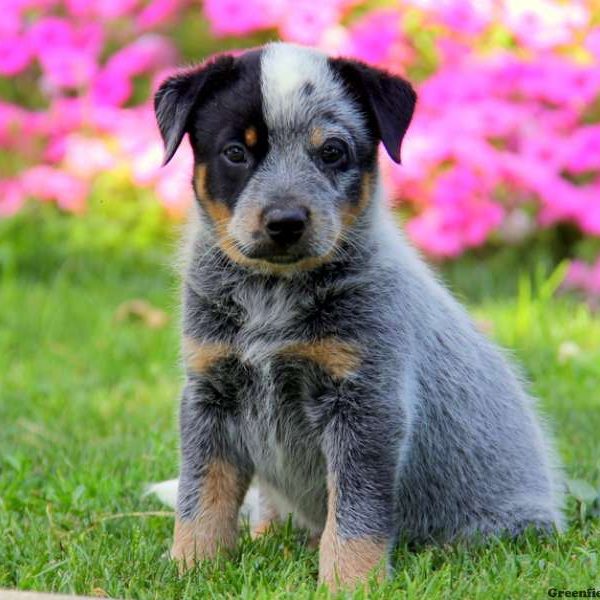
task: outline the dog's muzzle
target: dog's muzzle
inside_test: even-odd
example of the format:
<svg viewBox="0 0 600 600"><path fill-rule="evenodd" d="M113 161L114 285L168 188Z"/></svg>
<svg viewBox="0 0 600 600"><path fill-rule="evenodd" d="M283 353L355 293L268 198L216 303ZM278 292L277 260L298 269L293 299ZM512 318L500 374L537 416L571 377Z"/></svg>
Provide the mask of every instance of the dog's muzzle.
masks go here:
<svg viewBox="0 0 600 600"><path fill-rule="evenodd" d="M257 242L251 250L247 253L250 258L260 259L276 263L294 263L312 254L309 250L307 239L310 222L310 210L303 206L288 206L286 207L272 207L265 209L261 216L261 231L256 232L255 237Z"/></svg>

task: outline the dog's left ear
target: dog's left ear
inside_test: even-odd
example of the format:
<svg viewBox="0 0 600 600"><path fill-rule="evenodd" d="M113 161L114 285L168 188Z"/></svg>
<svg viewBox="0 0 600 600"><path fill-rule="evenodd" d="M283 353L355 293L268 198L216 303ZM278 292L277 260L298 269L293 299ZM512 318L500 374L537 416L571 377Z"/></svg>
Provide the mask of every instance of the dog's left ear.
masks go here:
<svg viewBox="0 0 600 600"><path fill-rule="evenodd" d="M345 59L330 59L330 64L353 95L359 100L376 129L376 133L384 145L390 157L398 164L401 160L400 153L402 140L408 128L414 112L417 96L410 83L399 77L357 61Z"/></svg>
<svg viewBox="0 0 600 600"><path fill-rule="evenodd" d="M193 109L210 98L219 89L229 82L234 71L234 57L223 55L196 68L184 71L177 75L171 77L162 83L154 97L154 107L159 128L164 144L165 149L163 165L167 164L172 158L189 128L189 122Z"/></svg>

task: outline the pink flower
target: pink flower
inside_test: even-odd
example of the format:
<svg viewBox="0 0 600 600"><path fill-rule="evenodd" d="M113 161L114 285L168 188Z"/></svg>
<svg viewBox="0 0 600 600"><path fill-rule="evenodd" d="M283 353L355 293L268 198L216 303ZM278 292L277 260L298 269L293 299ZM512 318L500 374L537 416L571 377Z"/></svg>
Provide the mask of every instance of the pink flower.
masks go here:
<svg viewBox="0 0 600 600"><path fill-rule="evenodd" d="M172 64L177 56L175 48L167 38L156 34L144 34L129 45L122 48L110 57L106 65L106 71L117 73L126 77L131 77L151 70L162 69Z"/></svg>
<svg viewBox="0 0 600 600"><path fill-rule="evenodd" d="M576 0L566 3L561 3L550 0L503 0L504 20L507 26L523 44L536 49L547 49L570 41L573 30L584 26L588 18L587 10L583 4Z"/></svg>
<svg viewBox="0 0 600 600"><path fill-rule="evenodd" d="M173 46L165 37L154 34L145 34L128 46L124 47L113 55L95 79L92 85L91 96L93 102L102 105L120 106L129 99L133 89L131 81L133 77L149 71L162 69L176 60L176 52Z"/></svg>
<svg viewBox="0 0 600 600"><path fill-rule="evenodd" d="M578 260L572 261L566 274L562 286L566 289L578 290L583 292L592 298L600 298L600 256L594 264L590 265Z"/></svg>
<svg viewBox="0 0 600 600"><path fill-rule="evenodd" d="M117 70L105 69L97 75L93 82L91 92L91 99L94 104L99 106L103 105L116 106L124 104L129 98L133 90L133 87L129 77L125 74Z"/></svg>
<svg viewBox="0 0 600 600"><path fill-rule="evenodd" d="M21 108L13 104L7 103L0 101L0 146L8 146L18 133L22 126L22 123L25 113Z"/></svg>
<svg viewBox="0 0 600 600"><path fill-rule="evenodd" d="M133 181L139 185L146 185L152 182L157 178L164 177L162 173L163 147L159 139L157 139L152 143L148 143L141 146L136 151L131 154L131 162Z"/></svg>
<svg viewBox="0 0 600 600"><path fill-rule="evenodd" d="M92 79L96 71L96 62L93 57L82 53L74 48L59 48L49 49L40 56L40 63L44 72L44 86L51 95L61 88L76 88L86 86Z"/></svg>
<svg viewBox="0 0 600 600"><path fill-rule="evenodd" d="M63 164L66 170L73 175L79 178L88 179L99 173L106 171L114 167L115 163L115 156L108 148L106 143L102 139L90 137L79 134L72 134L64 140L64 151Z"/></svg>
<svg viewBox="0 0 600 600"><path fill-rule="evenodd" d="M583 126L572 132L568 138L562 141L565 146L563 153L565 156L565 165L568 170L573 173L582 173L588 171L593 171L600 172L600 124ZM600 205L600 196L597 201Z"/></svg>
<svg viewBox="0 0 600 600"><path fill-rule="evenodd" d="M87 86L97 71L96 61L103 42L103 28L97 23L87 23L76 26L66 19L50 16L39 19L33 24L27 34L27 41L33 53L37 55L44 74L43 84L50 95L54 95L62 88L76 88Z"/></svg>
<svg viewBox="0 0 600 600"><path fill-rule="evenodd" d="M102 49L104 34L102 26L98 23L91 22L83 23L77 25L66 19L53 16L49 16L36 20L27 32L27 43L35 54L42 58L45 53L59 48L64 49L76 50L83 54L88 54L96 57Z"/></svg>
<svg viewBox="0 0 600 600"><path fill-rule="evenodd" d="M64 210L71 212L81 212L84 208L89 187L82 181L60 170L44 165L39 165L25 170L21 175L21 181L25 195L44 201L54 200Z"/></svg>
<svg viewBox="0 0 600 600"><path fill-rule="evenodd" d="M78 17L88 17L95 16L104 19L114 19L131 14L139 3L139 0L64 0L71 15Z"/></svg>
<svg viewBox="0 0 600 600"><path fill-rule="evenodd" d="M589 272L589 266L582 261L577 260L573 260L570 264L562 285L570 289L577 288L582 288L587 287Z"/></svg>
<svg viewBox="0 0 600 600"><path fill-rule="evenodd" d="M157 27L172 19L176 14L178 10L182 7L184 0L153 0L137 15L136 20L137 25L142 29L148 29Z"/></svg>
<svg viewBox="0 0 600 600"><path fill-rule="evenodd" d="M375 65L384 63L389 58L393 45L398 42L401 37L400 24L400 13L396 10L374 10L354 23L349 29L349 35L342 53Z"/></svg>
<svg viewBox="0 0 600 600"><path fill-rule="evenodd" d="M72 47L75 38L75 34L73 26L67 19L53 16L49 16L36 20L29 29L27 35L27 43L35 54L42 55L45 50L57 48Z"/></svg>
<svg viewBox="0 0 600 600"><path fill-rule="evenodd" d="M339 6L338 2L330 0L322 0L318 3L311 0L295 0L287 6L279 27L282 38L288 41L304 44L317 44L327 29L336 23L340 16Z"/></svg>
<svg viewBox="0 0 600 600"><path fill-rule="evenodd" d="M170 215L179 217L183 216L193 200L193 195L189 183L189 177L192 170L193 161L191 151L187 148L183 151L180 149L171 163L160 171L155 188L161 202Z"/></svg>
<svg viewBox="0 0 600 600"><path fill-rule="evenodd" d="M472 56L472 50L469 45L456 39L439 37L436 41L436 45L442 62L445 65L459 64Z"/></svg>
<svg viewBox="0 0 600 600"><path fill-rule="evenodd" d="M20 12L17 7L3 6L3 12L2 17L0 20L0 40L8 36L15 36L20 33L22 26L22 20Z"/></svg>
<svg viewBox="0 0 600 600"><path fill-rule="evenodd" d="M210 23L213 33L220 36L231 35L244 35L260 29L272 28L276 26L286 6L284 0L204 0L204 12Z"/></svg>
<svg viewBox="0 0 600 600"><path fill-rule="evenodd" d="M477 246L483 243L491 231L499 225L504 215L503 208L487 198L486 183L470 169L458 166L442 174L437 180L431 203L422 213L408 223L408 233L417 244L433 255L443 257L450 257L458 255L466 248Z"/></svg>
<svg viewBox="0 0 600 600"><path fill-rule="evenodd" d="M52 102L47 112L36 115L39 132L49 135L54 135L63 134L84 126L85 122L85 115L86 107L82 99L78 97L67 98L59 97ZM34 120L31 124L32 128L37 124Z"/></svg>
<svg viewBox="0 0 600 600"><path fill-rule="evenodd" d="M443 23L452 30L460 33L472 35L479 33L485 27L489 24L492 19L494 7L493 0L479 0L475 2L471 0L443 0L435 3L432 7L439 15Z"/></svg>
<svg viewBox="0 0 600 600"><path fill-rule="evenodd" d="M579 191L584 196L579 206L579 212L577 220L583 232L589 235L600 237L600 181L597 181L595 184L579 187Z"/></svg>
<svg viewBox="0 0 600 600"><path fill-rule="evenodd" d="M60 162L63 158L65 153L65 145L66 143L64 135L56 135L51 138L45 146L42 158L46 162L53 164Z"/></svg>
<svg viewBox="0 0 600 600"><path fill-rule="evenodd" d="M16 179L5 179L0 181L0 217L7 217L17 213L22 206L25 200L25 195L21 183Z"/></svg>
<svg viewBox="0 0 600 600"><path fill-rule="evenodd" d="M595 56L596 60L600 60L600 27L596 27L591 29L587 35L585 41L585 46L588 51Z"/></svg>
<svg viewBox="0 0 600 600"><path fill-rule="evenodd" d="M32 58L31 50L27 45L23 37L16 34L8 34L0 36L0 75L7 76L12 76L17 74L24 70L29 64Z"/></svg>

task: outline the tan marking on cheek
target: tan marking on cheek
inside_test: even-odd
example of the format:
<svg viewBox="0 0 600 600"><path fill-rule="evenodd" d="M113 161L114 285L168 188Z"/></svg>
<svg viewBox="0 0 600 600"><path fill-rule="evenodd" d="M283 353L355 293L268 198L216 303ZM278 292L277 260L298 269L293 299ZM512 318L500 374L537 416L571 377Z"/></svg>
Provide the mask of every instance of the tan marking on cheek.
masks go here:
<svg viewBox="0 0 600 600"><path fill-rule="evenodd" d="M373 173L366 173L363 177L361 183L361 191L358 204L346 204L342 210L342 222L345 229L349 228L366 208L371 200L373 192Z"/></svg>
<svg viewBox="0 0 600 600"><path fill-rule="evenodd" d="M183 341L183 350L186 366L193 372L200 374L207 372L216 362L232 355L234 351L229 345L219 342L206 342L202 343L186 336Z"/></svg>
<svg viewBox="0 0 600 600"><path fill-rule="evenodd" d="M191 567L198 561L214 558L220 550L228 550L235 546L238 535L238 515L249 481L240 475L234 466L223 461L215 460L208 468L202 480L198 513L195 518L188 520L177 518L175 523L174 538L171 555L180 565L182 571Z"/></svg>
<svg viewBox="0 0 600 600"><path fill-rule="evenodd" d="M297 342L284 347L280 354L307 359L317 364L336 378L341 379L346 378L356 370L360 364L360 351L356 346L350 343L332 337L319 340L312 342Z"/></svg>
<svg viewBox="0 0 600 600"><path fill-rule="evenodd" d="M385 542L371 538L344 539L338 534L336 517L337 505L337 496L335 479L331 476L328 480L328 510L326 524L320 541L319 568L319 582L325 583L332 591L344 588L354 587L366 582L371 574L375 574L378 580L383 580L385 574L386 546Z"/></svg>
<svg viewBox="0 0 600 600"><path fill-rule="evenodd" d="M251 126L246 129L244 133L244 138L246 146L251 147L255 146L258 140L258 135L257 131L255 127Z"/></svg>
<svg viewBox="0 0 600 600"><path fill-rule="evenodd" d="M285 275L292 274L296 272L310 270L322 265L329 260L330 255L319 257L311 257L304 259L292 264L283 264L271 263L265 260L253 259L246 256L240 251L231 235L227 233L219 242L219 246L223 251L232 261L255 270L266 274Z"/></svg>
<svg viewBox="0 0 600 600"><path fill-rule="evenodd" d="M227 226L232 217L230 209L223 203L211 198L206 186L206 165L201 164L196 167L194 179L194 187L197 195L202 206L212 221L214 222L218 237L221 238L225 236L227 231Z"/></svg>
<svg viewBox="0 0 600 600"><path fill-rule="evenodd" d="M323 144L324 140L324 134L322 128L316 127L311 131L310 136L310 144L314 147L319 147Z"/></svg>

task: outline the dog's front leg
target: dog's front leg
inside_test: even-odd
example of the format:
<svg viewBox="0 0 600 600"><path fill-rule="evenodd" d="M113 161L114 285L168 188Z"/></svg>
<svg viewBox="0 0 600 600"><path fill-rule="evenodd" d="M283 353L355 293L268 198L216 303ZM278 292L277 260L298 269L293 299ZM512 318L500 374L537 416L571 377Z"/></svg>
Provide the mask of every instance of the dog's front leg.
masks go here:
<svg viewBox="0 0 600 600"><path fill-rule="evenodd" d="M340 409L327 426L324 435L324 451L328 468L328 508L326 524L320 543L319 581L327 584L330 589L353 587L366 581L371 574L381 579L385 576L388 565L388 555L396 533L394 520L396 498L396 485L402 427L396 415L382 410L380 414L361 415L354 409L346 411Z"/></svg>
<svg viewBox="0 0 600 600"><path fill-rule="evenodd" d="M235 425L231 412L221 404L210 401L203 395L201 382L190 380L182 396L180 418L181 440L181 464L174 538L171 554L178 562L182 571L205 559L213 558L220 549L230 549L236 544L238 530L238 513L253 473L248 462L236 447L232 435Z"/></svg>

